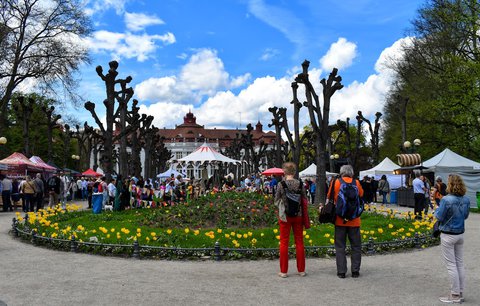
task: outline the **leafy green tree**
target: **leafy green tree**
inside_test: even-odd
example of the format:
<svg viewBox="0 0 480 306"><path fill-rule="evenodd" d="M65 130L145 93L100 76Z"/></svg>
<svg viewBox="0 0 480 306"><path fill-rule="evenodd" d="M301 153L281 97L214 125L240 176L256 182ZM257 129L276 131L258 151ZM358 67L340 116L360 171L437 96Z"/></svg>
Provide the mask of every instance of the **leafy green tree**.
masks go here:
<svg viewBox="0 0 480 306"><path fill-rule="evenodd" d="M74 75L81 64L88 62L88 50L81 42L80 38L84 37L91 32L90 20L83 10L82 0L1 0L0 5L0 125L0 132L4 131L6 120L5 116L12 95L19 85L27 80L36 80L41 86L54 91L60 85L69 93L74 93L77 84Z"/></svg>
<svg viewBox="0 0 480 306"><path fill-rule="evenodd" d="M383 139L382 155L393 157L399 151L405 137L411 140L418 138L422 140L420 152L424 158L430 157L446 147L472 158L478 157L480 150L479 128L480 124L480 51L478 47L480 23L480 2L470 0L430 0L421 8L412 23L411 33L414 38L402 46L404 55L402 59L389 63L396 73L395 83L388 96L385 108L385 131ZM402 136L402 125L406 122L406 129Z"/></svg>

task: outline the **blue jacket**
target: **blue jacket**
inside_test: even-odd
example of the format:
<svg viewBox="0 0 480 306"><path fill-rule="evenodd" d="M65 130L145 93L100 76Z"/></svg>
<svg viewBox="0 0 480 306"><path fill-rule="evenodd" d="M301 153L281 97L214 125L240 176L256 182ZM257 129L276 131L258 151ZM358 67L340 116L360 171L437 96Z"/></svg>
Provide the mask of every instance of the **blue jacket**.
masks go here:
<svg viewBox="0 0 480 306"><path fill-rule="evenodd" d="M464 233L465 228L465 224L464 220L468 218L470 205L470 202L468 198L464 196L458 196L450 194L442 198L440 202L439 206L435 213L435 216L439 222L439 227L440 231L449 234L460 234Z"/></svg>

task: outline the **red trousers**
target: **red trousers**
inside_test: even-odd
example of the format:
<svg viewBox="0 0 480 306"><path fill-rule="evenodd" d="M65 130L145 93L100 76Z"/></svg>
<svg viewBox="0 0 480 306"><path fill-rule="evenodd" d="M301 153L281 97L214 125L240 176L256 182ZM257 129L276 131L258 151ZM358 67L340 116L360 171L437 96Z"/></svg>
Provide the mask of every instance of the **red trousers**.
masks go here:
<svg viewBox="0 0 480 306"><path fill-rule="evenodd" d="M297 268L298 272L305 272L305 253L303 237L303 226L302 217L287 217L287 223L279 220L280 232L280 273L288 273L288 266L289 256L288 252L290 233L292 227L295 241L296 249L296 254Z"/></svg>

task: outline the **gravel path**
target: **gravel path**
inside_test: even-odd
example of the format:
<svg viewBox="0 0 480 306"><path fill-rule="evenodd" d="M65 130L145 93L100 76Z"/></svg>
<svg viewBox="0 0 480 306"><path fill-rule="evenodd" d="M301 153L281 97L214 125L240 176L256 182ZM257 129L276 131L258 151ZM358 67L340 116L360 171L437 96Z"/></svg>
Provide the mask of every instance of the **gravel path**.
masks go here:
<svg viewBox="0 0 480 306"><path fill-rule="evenodd" d="M277 275L279 265L277 260L215 262L211 261L179 261L122 259L55 251L33 246L14 239L8 233L14 213L0 213L0 305L89 305L297 305L441 305L437 297L449 292L449 283L439 246L421 250L414 250L399 254L368 256L362 258L361 278L353 279L348 275L346 279L337 279L334 259L307 259L307 278L295 275L295 260L290 261L290 271L288 279L280 279ZM465 253L467 276L467 286L465 295L467 305L480 305L480 266L479 262L480 240L480 214L471 214L467 222Z"/></svg>

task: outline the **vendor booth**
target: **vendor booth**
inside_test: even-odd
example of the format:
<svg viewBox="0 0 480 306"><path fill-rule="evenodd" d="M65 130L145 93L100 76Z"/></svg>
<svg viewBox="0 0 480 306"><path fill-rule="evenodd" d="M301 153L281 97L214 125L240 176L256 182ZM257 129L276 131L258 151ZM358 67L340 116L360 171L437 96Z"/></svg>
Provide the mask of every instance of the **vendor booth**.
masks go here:
<svg viewBox="0 0 480 306"><path fill-rule="evenodd" d="M23 176L30 172L38 173L44 170L31 161L25 156L21 153L15 152L9 156L4 159L0 160L0 165L7 168L5 171L8 175L13 176Z"/></svg>
<svg viewBox="0 0 480 306"><path fill-rule="evenodd" d="M474 161L464 157L446 148L446 149L430 159L424 162L423 166L427 168L424 172L429 173L434 173L434 177L438 176L442 177L443 182L447 184L448 174L455 173L461 176L465 183L467 190L466 196L470 199L470 205L473 207L477 207L476 192L480 192L480 163Z"/></svg>

